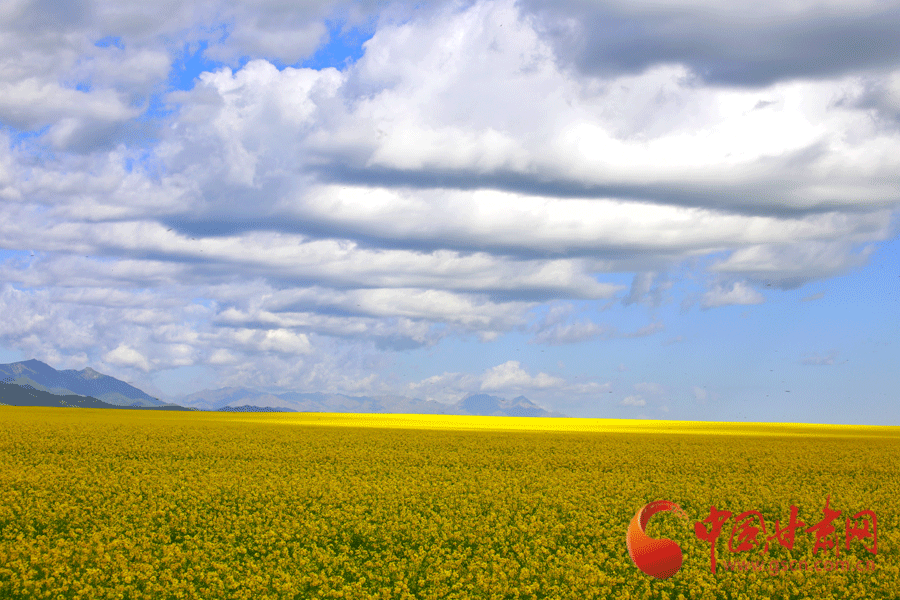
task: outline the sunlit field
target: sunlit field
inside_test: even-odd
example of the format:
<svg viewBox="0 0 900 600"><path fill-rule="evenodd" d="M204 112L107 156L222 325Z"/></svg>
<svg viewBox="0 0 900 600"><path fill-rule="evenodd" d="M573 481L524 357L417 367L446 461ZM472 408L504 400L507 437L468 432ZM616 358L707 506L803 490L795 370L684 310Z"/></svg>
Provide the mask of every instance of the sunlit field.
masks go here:
<svg viewBox="0 0 900 600"><path fill-rule="evenodd" d="M771 598L900 598L900 427L879 427L398 415L179 412L0 407L0 599L328 598L382 599L631 598L704 599ZM652 518L646 533L675 540L684 554L683 568L670 578L658 580L639 571L629 557L624 534L637 509L657 498L675 501L687 512L688 520L663 512ZM792 551L772 539L767 549L728 550L732 526L740 512L759 511L769 536L788 523L793 504L801 521ZM732 513L715 545L718 570L711 572L711 544L695 536L695 523L708 518L712 506ZM847 537L846 519L866 510L877 515L877 553L870 552L874 539ZM823 520L826 503L841 514L832 520L831 547L814 552L817 536L806 530ZM806 563L809 568L756 569L775 560L784 565Z"/></svg>

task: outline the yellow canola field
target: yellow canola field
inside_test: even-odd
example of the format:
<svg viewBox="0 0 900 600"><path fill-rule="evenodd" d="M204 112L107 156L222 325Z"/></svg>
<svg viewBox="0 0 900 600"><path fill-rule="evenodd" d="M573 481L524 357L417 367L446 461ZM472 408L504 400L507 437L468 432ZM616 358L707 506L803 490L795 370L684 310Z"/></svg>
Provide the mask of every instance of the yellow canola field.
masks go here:
<svg viewBox="0 0 900 600"><path fill-rule="evenodd" d="M900 428L398 415L180 413L148 411L0 407L0 599L110 598L291 599L323 598L512 599L658 598L667 600L781 598L900 598ZM629 559L624 534L637 509L657 498L678 502L690 518L660 512L648 523L647 534L677 541L685 558L681 571L661 581L641 573ZM791 551L772 540L769 547L733 552L727 547L735 518L744 511L759 511L768 535L787 523L794 505L802 522ZM712 506L733 513L716 544L717 573L711 573L711 545L695 536L694 525L707 517ZM866 510L877 516L877 553L870 552L873 539L847 539L845 519ZM824 519L826 503L841 514L832 520L831 549L814 551L816 535L805 531ZM757 569L773 562L810 568Z"/></svg>
<svg viewBox="0 0 900 600"><path fill-rule="evenodd" d="M780 423L708 422L651 420L475 416L445 415L396 414L296 413L204 413L204 417L211 419L224 418L231 421L244 419L248 422L262 422L301 425L315 425L345 427L361 427L475 431L593 432L602 433L624 432L647 433L679 433L721 435L805 436L878 437L900 438L900 428L887 426L868 426Z"/></svg>

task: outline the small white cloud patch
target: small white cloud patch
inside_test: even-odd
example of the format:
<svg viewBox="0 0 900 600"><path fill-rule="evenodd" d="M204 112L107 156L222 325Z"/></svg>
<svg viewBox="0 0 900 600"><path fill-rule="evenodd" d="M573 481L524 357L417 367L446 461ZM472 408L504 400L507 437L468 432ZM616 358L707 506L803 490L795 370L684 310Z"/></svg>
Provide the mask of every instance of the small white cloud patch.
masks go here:
<svg viewBox="0 0 900 600"><path fill-rule="evenodd" d="M701 304L703 308L710 308L731 305L747 305L760 304L766 301L763 295L742 282L735 282L729 287L720 285L709 291L704 295Z"/></svg>
<svg viewBox="0 0 900 600"><path fill-rule="evenodd" d="M487 370L482 378L481 390L486 391L521 388L537 388L542 389L562 386L565 382L561 379L542 372L533 377L522 368L520 362L511 360Z"/></svg>
<svg viewBox="0 0 900 600"><path fill-rule="evenodd" d="M815 365L824 366L833 365L838 355L838 351L833 350L826 354L814 353L805 355L801 360L801 363L805 365Z"/></svg>
<svg viewBox="0 0 900 600"><path fill-rule="evenodd" d="M121 345L106 353L103 357L104 361L114 365L128 367L133 367L149 373L152 366L149 360L142 354L135 349L122 343Z"/></svg>
<svg viewBox="0 0 900 600"><path fill-rule="evenodd" d="M642 407L647 404L645 400L641 397L637 395L633 395L625 398L619 404L623 406Z"/></svg>

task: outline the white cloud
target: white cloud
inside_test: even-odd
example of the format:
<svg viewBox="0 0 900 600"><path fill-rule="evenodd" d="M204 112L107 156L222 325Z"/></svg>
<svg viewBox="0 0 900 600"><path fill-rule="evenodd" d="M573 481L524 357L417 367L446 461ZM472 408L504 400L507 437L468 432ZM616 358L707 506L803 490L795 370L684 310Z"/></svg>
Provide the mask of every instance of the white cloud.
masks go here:
<svg viewBox="0 0 900 600"><path fill-rule="evenodd" d="M18 166L12 153L9 148L9 137L0 132L0 199L11 202L21 200L21 193L14 184L16 183L16 173Z"/></svg>
<svg viewBox="0 0 900 600"><path fill-rule="evenodd" d="M718 285L703 296L702 303L702 308L710 308L731 305L748 305L759 304L765 302L765 298L758 292L742 282L735 282L729 287Z"/></svg>
<svg viewBox="0 0 900 600"><path fill-rule="evenodd" d="M252 351L275 352L288 355L312 353L312 349L306 335L282 329L272 329L268 330L240 328L222 330L222 338Z"/></svg>
<svg viewBox="0 0 900 600"><path fill-rule="evenodd" d="M581 320L568 323L559 321L555 318L551 320L544 318L533 326L536 333L529 343L553 345L560 345L584 342L597 339L646 337L664 329L663 324L658 322L650 324L632 332L622 332L611 326L601 325L588 320Z"/></svg>
<svg viewBox="0 0 900 600"><path fill-rule="evenodd" d="M25 130L36 129L59 121L61 127L73 127L72 123L77 123L85 119L94 120L100 123L122 121L138 116L139 111L129 107L113 90L102 90L95 92L83 92L48 83L35 79L27 79L17 83L6 82L0 83L0 118L3 122Z"/></svg>
<svg viewBox="0 0 900 600"><path fill-rule="evenodd" d="M152 368L151 362L142 354L133 348L124 344L122 344L104 355L103 358L106 362L116 365L130 367L135 367L147 372Z"/></svg>
<svg viewBox="0 0 900 600"><path fill-rule="evenodd" d="M500 365L490 368L484 373L480 387L481 391L495 391L509 389L534 388L547 388L560 387L564 384L564 380L542 372L534 376L530 375L526 370L522 369L519 361L510 360Z"/></svg>
<svg viewBox="0 0 900 600"><path fill-rule="evenodd" d="M573 395L580 396L585 396L595 398L600 394L607 394L611 392L612 386L609 382L603 383L593 381L591 382L577 384L571 383L561 390L567 398Z"/></svg>
<svg viewBox="0 0 900 600"><path fill-rule="evenodd" d="M206 75L196 90L182 96L181 124L167 143L179 149L172 166L204 156L211 167L199 178L208 195L222 193L220 175L258 199L257 208L274 210L265 180L276 181L282 197L274 204L292 220L318 223L329 229L411 245L451 241L461 247L585 253L623 247L646 250L667 264L675 257L727 247L794 243L859 234L877 236L889 220L864 214L802 213L821 200L860 208L858 184L842 192L818 181L799 199L796 184L779 192L776 184L797 170L788 155L820 141L823 118L834 131L848 130L860 111L845 111L832 118L822 105L810 106L803 98L828 97L827 91L787 86L783 112L750 111L759 101L757 92L697 89L679 80L682 74L653 74L658 79L588 90L558 68L540 41L509 5L484 3L462 13L450 11L427 22L412 21L378 33L366 46L366 55L348 72L276 69L263 60L253 61L237 72L223 71ZM665 130L637 137L609 129L623 121L609 117L609 95L627 87L656 98L662 81L698 104L683 130ZM308 179L284 173L312 169L341 180L347 167L369 182L311 186ZM501 132L516 142L491 146L508 162L486 161L479 142L465 140L474 135L496 136ZM734 141L752 139L762 146L748 150L745 159L729 159L719 173L710 158L735 155ZM602 185L592 199L567 198L565 188ZM385 169L413 187L379 186L379 173ZM891 202L892 194L860 179L870 199ZM433 171L447 174L451 185L420 188ZM488 174L487 189L453 189L455 180L470 185ZM583 147L587 140L609 139L610 148L601 151ZM794 147L790 145L791 123L807 123ZM696 156L686 149L685 131L697 131ZM538 68L522 71L522 43ZM752 216L727 210L749 208L781 214ZM891 161L886 149L872 148L872 159ZM522 97L541 98L541 109L518 101ZM659 303L665 282L645 301ZM723 128L718 145L707 126ZM489 62L465 60L468 55L488 56ZM660 189L646 188L647 180L662 181ZM758 120L779 134L766 136ZM517 120L507 120L510 111L525 112ZM734 160L746 165L736 179ZM557 116L550 124L536 117L548 114ZM791 112L814 111L801 120ZM633 98L620 98L622 106L633 106ZM445 66L440 70L429 68L429 60ZM746 132L733 128L746 118ZM480 98L490 98L490 104L479 108ZM415 148L396 149L415 140ZM551 89L570 90L561 97Z"/></svg>
<svg viewBox="0 0 900 600"><path fill-rule="evenodd" d="M629 294L622 300L625 305L637 303L650 292L654 274L650 272L635 274Z"/></svg>
<svg viewBox="0 0 900 600"><path fill-rule="evenodd" d="M0 335L12 339L25 336L44 333L48 325L56 315L57 309L51 304L49 294L45 291L32 291L28 292L17 289L5 282L0 299L0 312L5 316L0 322Z"/></svg>
<svg viewBox="0 0 900 600"><path fill-rule="evenodd" d="M478 389L479 383L478 378L471 374L445 372L440 375L431 376L419 381L409 382L404 389L404 394L428 400L447 403L454 403L473 391Z"/></svg>
<svg viewBox="0 0 900 600"><path fill-rule="evenodd" d="M584 200L492 190L463 191L453 190L408 190L372 189L346 186L308 187L291 208L290 219L312 219L333 228L419 245L431 240L453 240L459 245L534 252L571 252L586 254L624 246L651 253L687 257L689 253L728 247L791 242L849 235L864 227L870 229L872 238L881 234L889 222L882 212L877 217L857 216L838 221L829 216L815 215L791 218L731 215L711 210L609 199ZM532 235L522 236L521 231L529 231Z"/></svg>
<svg viewBox="0 0 900 600"><path fill-rule="evenodd" d="M623 399L620 403L620 405L625 406L642 407L647 405L646 401L638 395L632 395Z"/></svg>
<svg viewBox="0 0 900 600"><path fill-rule="evenodd" d="M756 92L697 89L662 71L627 81L628 85L589 88L555 65L551 51L511 4L483 3L466 10L445 10L399 25L386 25L367 43L365 56L350 70L275 69L267 60L253 60L236 72L225 70L204 74L195 90L173 95L181 107L175 118L177 126L159 148L170 172L169 181L191 182L200 207L207 206L220 218L245 216L248 210L283 211L289 219L409 245L451 240L463 249L480 248L590 252L626 247L656 254L665 264L697 251L845 236L863 226L865 215L751 216L722 212L727 194L715 202L695 186L691 168L705 168L704 181L714 180L707 155L666 175L674 160L691 160L684 143L685 131L706 131L699 117L731 128L758 100ZM418 190L378 187L376 180L359 185L313 185L299 173L311 169L332 169L344 164L359 169L391 168L426 173L431 169L458 170L463 176L511 171L534 189ZM655 131L640 120L645 140L609 128L622 126L621 114L609 114L610 96L641 93L655 99L661 87L699 102L684 127ZM483 154L455 158L447 151L471 147L456 138L472 135L508 136L510 143L490 146L499 157L526 152L508 163L486 162ZM428 159L427 136L408 134L406 122L395 118L401 105L414 127L445 132L458 142L435 141L434 160ZM588 147L574 150L553 140L603 139L622 146L596 158ZM589 199L556 197L566 180L579 187L596 183L609 190ZM762 148L753 160L785 152L786 130L781 120L773 125L780 136L759 135L760 144L781 143L780 149ZM650 288L638 279L626 301L658 303L665 284L647 298ZM417 140L416 148L397 164L383 158L397 140ZM54 135L63 144L82 125L74 113L58 121ZM739 182L746 195L782 167L773 164ZM792 111L804 111L803 90L795 85L783 92ZM640 155L649 144L669 140L672 147L665 156ZM126 50L114 48L97 49L106 60L133 60ZM664 181L665 190L640 189L648 179ZM596 164L610 165L610 160L627 161L603 175ZM557 120L534 128L535 116L550 114ZM316 19L323 9L313 9L289 18ZM728 147L749 137L727 131ZM718 268L724 271L740 266L738 254ZM536 108L519 100L523 97L539 98L546 105ZM751 111L753 119L775 119L763 111ZM616 98L625 107L636 106L633 97ZM215 198L224 195L239 199L224 205ZM469 108L478 98L489 98L491 103ZM850 126L838 120L829 124L842 131ZM557 180L542 194L538 183ZM634 169L637 179L622 178L628 169ZM469 56L487 56L489 61L467 61ZM723 149L712 147L709 152L720 157ZM709 145L712 138L705 135L698 143ZM121 198L109 198L109 204L121 205ZM776 271L792 268L787 260ZM449 68L432 69L431 61ZM755 121L747 131L760 131ZM725 177L722 186L737 184ZM859 111L842 112L847 119Z"/></svg>
<svg viewBox="0 0 900 600"><path fill-rule="evenodd" d="M751 278L756 281L776 285L783 288L795 288L810 281L838 275L865 264L874 247L869 245L860 252L853 251L852 239L857 236L848 236L847 241L831 242L807 242L800 244L761 246L752 246L734 251L727 259L719 262L711 267L711 271ZM872 223L876 236L882 238L887 237L887 221Z"/></svg>
<svg viewBox="0 0 900 600"><path fill-rule="evenodd" d="M103 48L96 48L93 55L83 57L72 70L70 77L76 80L87 80L107 88L115 88L123 91L133 98L139 98L144 94L148 93L161 81L165 80L169 74L172 58L163 48L140 47L130 46L126 48L108 46Z"/></svg>
<svg viewBox="0 0 900 600"><path fill-rule="evenodd" d="M644 337L652 335L665 329L665 327L663 323L657 321L640 328L636 331L624 333L624 337L628 337L632 338L637 337Z"/></svg>
<svg viewBox="0 0 900 600"><path fill-rule="evenodd" d="M802 358L801 363L807 365L820 365L825 366L834 364L839 351L833 350L826 354L816 353L811 353L806 355Z"/></svg>
<svg viewBox="0 0 900 600"><path fill-rule="evenodd" d="M228 365L236 363L239 359L231 352L229 350L220 348L213 351L206 360L207 363L213 365Z"/></svg>
<svg viewBox="0 0 900 600"><path fill-rule="evenodd" d="M613 331L610 329L589 321L580 321L578 322L563 324L556 324L539 332L533 339L534 343L557 345L577 343L586 341L609 335Z"/></svg>
<svg viewBox="0 0 900 600"><path fill-rule="evenodd" d="M541 372L536 375L529 374L519 361L509 361L488 369L478 375L456 372L446 372L417 381L408 382L401 393L409 396L447 403L453 403L472 393L487 392L509 396L523 394L533 401L542 401L547 405L558 404L560 398L564 397L567 401L594 402L602 395L609 394L612 384L593 381L577 383L577 379L564 379Z"/></svg>
<svg viewBox="0 0 900 600"><path fill-rule="evenodd" d="M815 301L821 299L826 296L824 291L823 291L817 293L806 296L801 298L801 302L810 302Z"/></svg>
<svg viewBox="0 0 900 600"><path fill-rule="evenodd" d="M312 348L306 335L283 329L265 331L264 336L260 342L259 349L266 351L273 351L288 354L308 354L312 352Z"/></svg>

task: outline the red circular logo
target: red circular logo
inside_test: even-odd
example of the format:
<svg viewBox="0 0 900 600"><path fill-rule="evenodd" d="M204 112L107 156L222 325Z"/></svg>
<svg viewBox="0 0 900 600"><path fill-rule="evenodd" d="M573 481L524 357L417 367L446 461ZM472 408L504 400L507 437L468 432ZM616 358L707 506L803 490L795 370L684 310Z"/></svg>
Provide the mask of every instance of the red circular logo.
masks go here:
<svg viewBox="0 0 900 600"><path fill-rule="evenodd" d="M668 511L686 519L687 515L679 505L673 502L665 500L659 500L650 503L638 510L627 529L626 542L630 557L638 568L645 573L659 579L665 579L675 574L680 568L683 562L681 547L675 542L669 539L656 539L649 536L645 533L646 526L652 516L659 512Z"/></svg>

